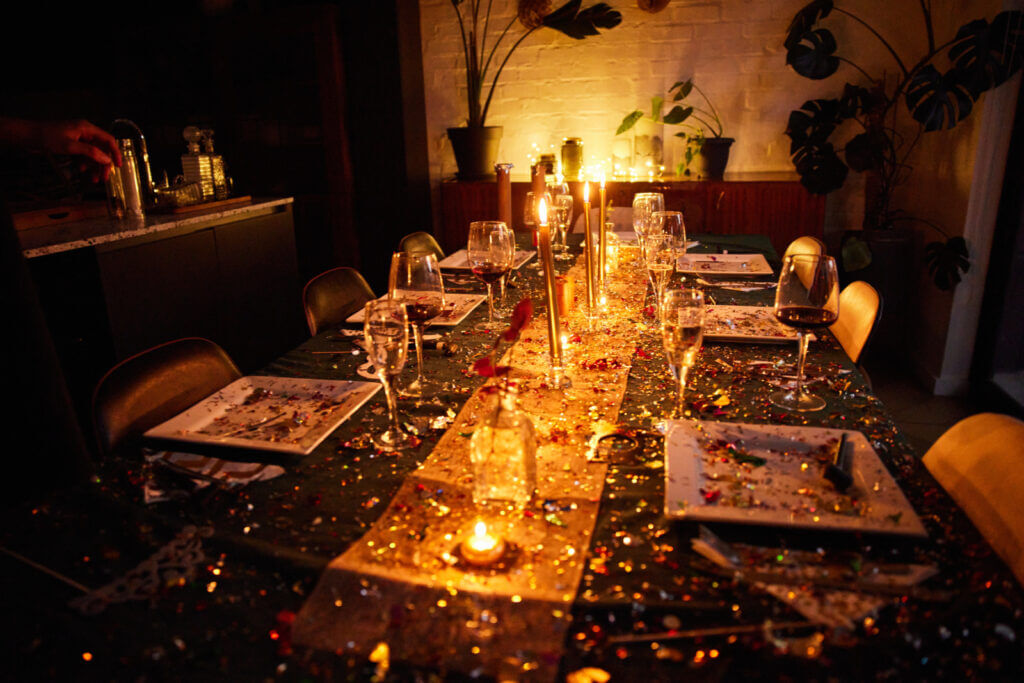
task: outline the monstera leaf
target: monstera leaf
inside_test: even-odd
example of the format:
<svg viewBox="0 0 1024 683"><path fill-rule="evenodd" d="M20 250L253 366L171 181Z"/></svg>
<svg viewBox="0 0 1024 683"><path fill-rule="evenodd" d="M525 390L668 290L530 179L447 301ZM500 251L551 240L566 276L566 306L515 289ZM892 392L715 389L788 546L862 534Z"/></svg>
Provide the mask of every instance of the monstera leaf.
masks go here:
<svg viewBox="0 0 1024 683"><path fill-rule="evenodd" d="M811 79L818 80L826 78L835 73L839 66L839 59L833 55L837 48L836 42L832 33L826 29L815 29L804 34L799 42L788 49L786 61L798 74Z"/></svg>
<svg viewBox="0 0 1024 683"><path fill-rule="evenodd" d="M845 159L850 168L859 172L879 168L884 163L890 142L885 132L878 130L870 130L854 136L845 146Z"/></svg>
<svg viewBox="0 0 1024 683"><path fill-rule="evenodd" d="M908 86L906 94L906 102L913 118L923 124L926 131L938 130L944 127L951 128L970 114L975 99L971 92L960 80L956 68L942 75L929 63L918 70Z"/></svg>
<svg viewBox="0 0 1024 683"><path fill-rule="evenodd" d="M885 97L863 87L847 83L839 102L839 115L845 118L850 118L882 108L885 104Z"/></svg>
<svg viewBox="0 0 1024 683"><path fill-rule="evenodd" d="M952 290L961 280L961 273L965 273L969 270L970 264L968 250L965 240L958 236L949 239L945 242L935 241L926 245L924 257L928 271L937 287L942 290L947 291Z"/></svg>
<svg viewBox="0 0 1024 683"><path fill-rule="evenodd" d="M787 30L787 35L784 45L788 50L799 44L818 21L827 16L833 8L833 0L813 0L807 5L798 11Z"/></svg>
<svg viewBox="0 0 1024 683"><path fill-rule="evenodd" d="M566 4L546 16L542 22L544 26L557 30L572 38L581 40L588 36L599 34L598 29L611 29L620 24L622 19L621 14L605 3L598 3L584 10L579 10L583 0L570 0Z"/></svg>
<svg viewBox="0 0 1024 683"><path fill-rule="evenodd" d="M797 173L801 176L801 184L813 194L826 194L843 186L848 172L848 167L841 161L830 142L819 145L803 147L799 158L793 157Z"/></svg>
<svg viewBox="0 0 1024 683"><path fill-rule="evenodd" d="M1004 11L997 15L990 24L982 18L964 25L958 32L948 53L949 58L955 65L959 81L971 92L975 99L984 92L1003 83L1024 65L1024 54L1021 49L1024 42L1024 13L1017 11Z"/></svg>
<svg viewBox="0 0 1024 683"><path fill-rule="evenodd" d="M806 101L799 110L791 112L785 134L791 138L790 154L795 157L799 155L801 148L808 146L817 146L827 141L837 126L844 119L840 115L840 104L838 100L832 99L819 99Z"/></svg>

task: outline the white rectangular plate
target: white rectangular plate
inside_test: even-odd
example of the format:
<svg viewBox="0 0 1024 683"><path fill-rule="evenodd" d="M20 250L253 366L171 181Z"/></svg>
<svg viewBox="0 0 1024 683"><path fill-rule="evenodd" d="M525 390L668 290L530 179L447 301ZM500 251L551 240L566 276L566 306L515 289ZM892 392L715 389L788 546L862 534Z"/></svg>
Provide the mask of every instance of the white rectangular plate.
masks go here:
<svg viewBox="0 0 1024 683"><path fill-rule="evenodd" d="M439 264L442 268L456 270L471 270L468 260L468 253L466 249L461 249L447 256ZM521 251L517 250L514 257L513 269L520 268L532 259L536 252L534 251Z"/></svg>
<svg viewBox="0 0 1024 683"><path fill-rule="evenodd" d="M759 276L772 275L773 272L763 254L687 254L678 259L677 268L680 272L705 276L730 275L755 275Z"/></svg>
<svg viewBox="0 0 1024 683"><path fill-rule="evenodd" d="M797 331L780 323L774 316L774 307L721 305L707 306L707 315L705 324L704 339L708 341L724 341L762 343L781 343L794 341L798 338Z"/></svg>
<svg viewBox="0 0 1024 683"><path fill-rule="evenodd" d="M822 466L814 452L823 453L841 437L843 430L819 428L692 421L670 421L666 441L666 471L665 512L667 517L687 520L762 525L807 529L873 532L921 537L927 536L923 524L862 433L847 431L847 448L851 449L853 484L844 495L822 477ZM765 459L763 466L741 462L724 446L731 443L739 453Z"/></svg>
<svg viewBox="0 0 1024 683"><path fill-rule="evenodd" d="M427 325L456 326L479 305L487 299L486 294L470 294L445 292L446 307L442 314L428 321ZM361 308L346 319L346 323L362 323L364 319L364 312ZM381 299L387 298L385 294Z"/></svg>
<svg viewBox="0 0 1024 683"><path fill-rule="evenodd" d="M327 435L348 418L380 388L380 383L262 376L246 376L232 383L175 417L147 431L144 436L196 443L216 444L305 455L311 452Z"/></svg>

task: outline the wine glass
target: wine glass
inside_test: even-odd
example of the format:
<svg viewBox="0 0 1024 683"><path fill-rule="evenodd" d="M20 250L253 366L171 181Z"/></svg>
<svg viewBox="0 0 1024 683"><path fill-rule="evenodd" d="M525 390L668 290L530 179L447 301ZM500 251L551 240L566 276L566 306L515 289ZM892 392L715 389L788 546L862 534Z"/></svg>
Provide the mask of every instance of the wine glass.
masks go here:
<svg viewBox="0 0 1024 683"><path fill-rule="evenodd" d="M533 240L535 248L538 245L537 210L539 200L543 199L546 205L550 208L551 204L550 196L547 192L540 194L531 191L526 193L526 197L524 205L524 224L529 227L533 232ZM528 267L532 269L540 269L540 259L536 258Z"/></svg>
<svg viewBox="0 0 1024 683"><path fill-rule="evenodd" d="M774 405L793 411L816 411L825 407L826 401L805 391L803 384L804 367L809 342L808 331L827 327L837 320L839 313L839 292L837 268L834 258L825 255L793 254L784 258L776 291L775 306L775 316L782 323L798 330L799 348L796 384L794 390L773 392L769 398Z"/></svg>
<svg viewBox="0 0 1024 683"><path fill-rule="evenodd" d="M573 197L569 194L560 194L555 197L554 203L552 204L553 216L557 230L557 243L551 248L558 254L554 257L559 260L568 260L572 258L568 252L568 248L566 242L567 236L567 232L570 226L573 214Z"/></svg>
<svg viewBox="0 0 1024 683"><path fill-rule="evenodd" d="M692 368L702 344L705 319L705 305L703 292L696 289L682 288L669 291L665 294L662 304L662 335L663 345L670 368L678 383L676 406L677 417L682 418L685 412L684 397L688 372Z"/></svg>
<svg viewBox="0 0 1024 683"><path fill-rule="evenodd" d="M663 299L668 280L674 271L674 264L676 257L675 251L671 236L662 234L650 235L646 238L642 249L644 264L654 291L656 302L656 319L661 320Z"/></svg>
<svg viewBox="0 0 1024 683"><path fill-rule="evenodd" d="M513 235L504 222L498 221L471 221L467 247L469 264L474 275L486 284L488 296L488 321L477 326L478 329L493 329L494 323L493 284L511 270L515 251Z"/></svg>
<svg viewBox="0 0 1024 683"><path fill-rule="evenodd" d="M685 224L682 213L678 211L656 211L652 213L651 220L656 232L670 236L673 248L678 256L686 255L686 233Z"/></svg>
<svg viewBox="0 0 1024 683"><path fill-rule="evenodd" d="M402 370L407 360L408 346L408 320L405 305L393 299L382 299L367 302L364 308L364 340L368 356L382 384L389 413L389 427L384 431L372 434L372 443L385 450L397 450L412 444L412 437L399 427L397 401L393 384L395 378Z"/></svg>
<svg viewBox="0 0 1024 683"><path fill-rule="evenodd" d="M633 202L633 223L639 246L642 248L645 237L649 234L657 232L652 222L652 213L664 210L664 201L662 193L636 193Z"/></svg>
<svg viewBox="0 0 1024 683"><path fill-rule="evenodd" d="M403 393L408 396L419 397L423 395L424 378L422 372L422 342L423 332L427 322L441 314L445 302L442 276L436 255L431 252L396 252L392 256L389 280L389 297L405 304L408 319L413 326L415 347L417 359L417 370L416 379L404 386Z"/></svg>

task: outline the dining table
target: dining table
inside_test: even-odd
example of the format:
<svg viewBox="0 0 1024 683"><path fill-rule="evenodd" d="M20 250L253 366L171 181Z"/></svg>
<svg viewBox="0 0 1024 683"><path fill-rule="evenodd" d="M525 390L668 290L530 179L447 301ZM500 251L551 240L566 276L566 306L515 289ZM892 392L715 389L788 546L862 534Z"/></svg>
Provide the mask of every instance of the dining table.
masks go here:
<svg viewBox="0 0 1024 683"><path fill-rule="evenodd" d="M717 680L798 678L807 680L1014 679L1024 668L1024 594L1011 573L927 470L861 372L827 329L815 332L806 369L810 389L828 402L820 412L790 412L772 405L768 395L792 381L797 342L705 341L687 381L684 413L673 416L675 389L637 249L622 239L608 275L610 307L587 322L565 322L570 388L556 386L541 372L521 380L520 405L536 426L538 452L559 453L540 468L559 484L496 520L517 551L491 571L476 571L459 560L457 547L474 515L465 453L491 380L473 370L508 324L512 304L529 297L536 308L516 363L544 366L545 295L541 271L526 264L511 275L497 325L485 331L486 302L455 326L430 328L446 343L425 350L423 365L430 392L398 401L401 425L416 437L413 446L396 453L377 450L369 437L389 419L382 391L375 394L307 455L154 441L152 451L168 448L252 465L263 473L240 485L157 467L140 454L99 460L88 480L27 503L6 506L0 557L5 574L6 658L17 679L272 680ZM828 482L809 485L806 524L741 523L677 515L666 502L666 429L676 425L760 425L841 430L862 435L913 510L889 520L894 530L916 513L923 533L889 533L883 528L831 528L813 523ZM772 306L780 259L765 236L695 234L688 253L763 255L775 275L724 279L675 274L669 287L701 287L709 306ZM355 336L335 327L316 335L254 373L259 376L376 382L358 371L368 361ZM764 505L756 488L731 497L728 481L701 484L702 505ZM582 270L580 235L569 235L570 260L553 262L558 273ZM483 284L456 272L446 276L447 292L484 293ZM573 307L586 309L586 288L576 284ZM32 457L30 445L8 451L9 457ZM530 233L518 233L519 248L531 250ZM741 457L726 445L722 459ZM750 455L743 467L763 465Z"/></svg>

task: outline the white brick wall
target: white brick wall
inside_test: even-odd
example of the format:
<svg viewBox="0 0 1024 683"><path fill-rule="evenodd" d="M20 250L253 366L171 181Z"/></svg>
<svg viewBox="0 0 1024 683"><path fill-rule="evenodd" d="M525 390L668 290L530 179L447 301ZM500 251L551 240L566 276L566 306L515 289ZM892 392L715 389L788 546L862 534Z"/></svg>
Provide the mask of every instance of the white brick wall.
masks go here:
<svg viewBox="0 0 1024 683"><path fill-rule="evenodd" d="M792 171L784 129L790 111L812 97L837 96L846 80L861 81L852 68L844 65L834 77L818 82L800 77L786 66L782 41L792 16L807 0L673 0L663 12L652 14L640 11L632 0L607 0L624 15L619 27L579 42L545 28L528 37L509 60L495 93L487 123L504 127L500 159L515 164L515 173L526 173L533 145L556 152L564 136L582 136L588 164L610 157L614 133L623 116L634 109L649 109L651 96L662 93L679 79L693 77L711 98L721 115L726 135L734 137L729 171ZM420 0L421 23L431 178L436 190L441 178L452 176L456 170L445 128L464 124L466 113L460 36L450 0ZM894 66L880 46L854 23L839 17L827 24L835 31L842 53L850 55L871 74ZM904 39L899 30L903 21L919 22L917 3L910 0L852 0L844 5L869 18L889 38ZM833 229L860 226L860 202L837 196L828 215ZM495 0L490 26L492 36L514 16L515 0ZM671 168L680 154L675 127L665 127L666 167ZM916 24L905 32L915 38L919 32ZM509 33L522 33L518 22Z"/></svg>

